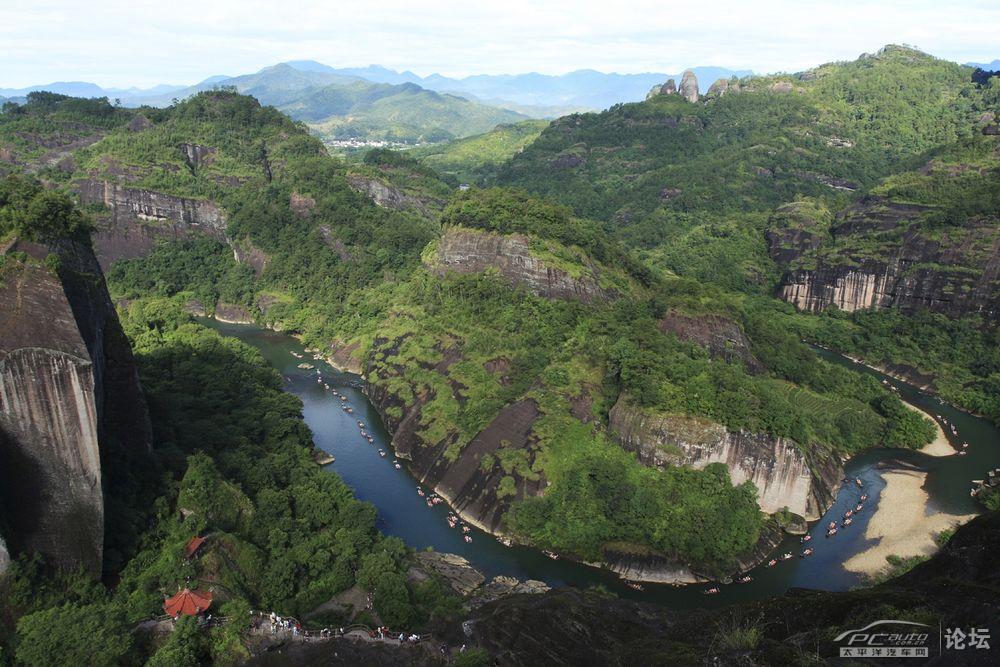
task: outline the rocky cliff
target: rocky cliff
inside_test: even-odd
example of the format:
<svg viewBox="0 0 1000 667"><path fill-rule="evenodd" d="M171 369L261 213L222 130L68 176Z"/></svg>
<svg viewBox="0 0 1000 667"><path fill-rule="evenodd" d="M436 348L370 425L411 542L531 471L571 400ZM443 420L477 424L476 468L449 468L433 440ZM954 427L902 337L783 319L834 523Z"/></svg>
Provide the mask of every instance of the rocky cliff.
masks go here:
<svg viewBox="0 0 1000 667"><path fill-rule="evenodd" d="M349 174L347 178L348 182L353 189L369 197L376 205L386 208L397 210L414 210L426 217L435 212L439 212L445 203L435 198L416 196L379 180L358 174Z"/></svg>
<svg viewBox="0 0 1000 667"><path fill-rule="evenodd" d="M0 536L0 576L8 569L10 562L10 555L2 536Z"/></svg>
<svg viewBox="0 0 1000 667"><path fill-rule="evenodd" d="M92 178L78 182L76 186L81 202L103 204L110 214L98 218L98 227L93 236L96 255L102 268L106 269L114 261L142 256L149 253L159 241L176 240L202 235L225 242L227 220L225 213L215 202L179 197L149 190L122 186L109 181ZM192 155L202 161L206 158L203 152L192 149Z"/></svg>
<svg viewBox="0 0 1000 667"><path fill-rule="evenodd" d="M6 508L7 542L12 552L39 551L57 565L68 568L81 565L95 576L101 572L104 526L102 462L108 447L150 448L151 438L149 422L130 347L117 319L92 249L69 241L47 245L15 241L7 249L0 289L0 508Z"/></svg>
<svg viewBox="0 0 1000 667"><path fill-rule="evenodd" d="M735 321L722 315L708 313L704 314L687 314L671 308L658 325L661 331L673 333L681 340L692 342L706 349L714 357L729 360L739 359L750 373L759 373L765 369L751 352L749 341L739 324Z"/></svg>
<svg viewBox="0 0 1000 667"><path fill-rule="evenodd" d="M494 458L501 448L515 448L527 451L529 461L534 461L536 440L531 428L540 414L534 401L528 399L510 403L478 434L457 451L451 447L455 442L455 435L449 435L437 442L428 442L421 421L422 408L435 398L430 388L420 385L410 387L414 400L404 401L389 390L390 385L398 387L400 378L405 378L405 369L389 361L398 354L402 340L377 339L365 364L365 375L370 378L376 369L378 380L367 385L367 392L392 436L392 448L398 458L406 460L411 473L422 483L446 500L464 519L488 532L498 533L502 518L513 502L526 496L541 494L547 483L542 475L526 480L513 471L515 490L512 496L498 493L501 481L507 474L497 462L485 467L484 462ZM425 365L422 370L446 373L448 366L462 359L459 349L444 350L444 359L436 365ZM450 382L454 400L462 400L460 384Z"/></svg>
<svg viewBox="0 0 1000 667"><path fill-rule="evenodd" d="M625 397L619 399L609 414L609 427L624 448L635 453L641 462L649 466L686 465L700 469L712 463L722 463L726 465L734 485L749 481L755 485L761 510L772 513L785 509L810 520L818 519L832 503L842 474L839 462L828 460L810 460L793 441L765 434L729 431L722 425L697 417L655 413L632 406Z"/></svg>
<svg viewBox="0 0 1000 667"><path fill-rule="evenodd" d="M969 219L965 225L933 230L915 222L927 209L919 206L896 203L872 196L866 197L838 214L828 231L817 225L794 225L770 230L767 238L772 258L786 269L778 289L779 297L804 311L817 312L833 305L847 311L895 307L905 312L927 309L954 317L977 313L990 323L1000 321L1000 229L992 219Z"/></svg>
<svg viewBox="0 0 1000 667"><path fill-rule="evenodd" d="M446 228L432 253L424 261L437 272L477 273L493 269L516 286L523 286L539 296L562 299L576 299L586 303L609 301L618 295L614 289L601 286L601 266L582 256L579 265L563 268L556 266L533 253L531 238L522 234L503 235L457 227Z"/></svg>

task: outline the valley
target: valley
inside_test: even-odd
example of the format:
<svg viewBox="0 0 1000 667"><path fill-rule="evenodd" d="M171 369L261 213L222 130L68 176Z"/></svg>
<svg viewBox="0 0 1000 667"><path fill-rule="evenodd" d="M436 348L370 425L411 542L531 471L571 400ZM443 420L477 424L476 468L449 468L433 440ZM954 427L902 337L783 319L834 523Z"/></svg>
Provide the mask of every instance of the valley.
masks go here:
<svg viewBox="0 0 1000 667"><path fill-rule="evenodd" d="M337 458L329 467L345 480L359 498L374 503L379 512L379 529L403 539L410 547L462 555L488 576L509 576L524 580L540 580L552 587L568 586L583 589L599 585L624 598L655 602L674 608L712 607L779 595L796 586L837 591L849 590L867 580L843 565L872 547L872 540L865 538L867 523L882 511L879 497L885 485L883 475L910 465L928 471L926 511L947 521L949 516L978 512L977 502L968 495L968 480L982 470L1000 467L1000 451L994 445L999 434L993 425L948 406L909 385L874 373L875 377L891 382L903 396L931 414L940 414L959 430L962 442L969 442L970 456L956 456L962 443L954 436L947 439L948 452L938 462L918 452L902 454L896 449L874 449L844 464L846 479L860 478L864 484L861 490L835 479L836 499L808 531L816 541L816 555L806 559L797 557L803 548L799 535L789 535L774 547L773 556L792 551L797 558L772 569L762 563L750 569L754 581L748 584L730 584L723 595L706 598L702 593L710 584L695 586L657 585L658 574L651 571L644 590L639 593L625 585L637 575L624 569L618 574L614 563L598 568L561 559L554 561L525 546L504 547L493 535L475 529L471 544L462 541L462 532L447 526L445 507L427 507L424 497L416 495L418 487L430 492L404 458L404 470L395 470L390 459L379 456L378 451L391 451L392 434L381 427L382 416L366 396L359 377L317 361L315 369L299 370L295 354L310 356L298 341L284 334L246 325L207 322L208 326L253 345L285 378L287 390L303 400L303 413L317 446ZM826 523L854 507L861 492L870 496L859 522L832 539L824 537ZM348 416L326 385L347 396L354 412ZM376 440L371 444L358 435L357 421L363 421ZM856 368L852 361L825 354L832 362Z"/></svg>
<svg viewBox="0 0 1000 667"><path fill-rule="evenodd" d="M101 664L266 663L331 627L394 629L431 637L413 651L378 640L353 659L436 665L433 642L446 641L441 661L460 663L467 642L480 664L530 664L532 656L566 665L545 646L512 646L505 614L548 615L557 633L595 627L594 610L606 602L612 624L633 615L674 642L692 663L758 655L761 664L790 664L813 650L781 636L782 649L763 641L770 629L749 612L802 607L804 633L830 634L829 599L858 627L873 613L854 608L881 589L913 616L916 572L953 572L956 558L983 570L1000 497L991 482L1000 466L1000 129L1000 78L904 46L797 72L700 80L693 69L667 79L596 77L605 86L645 87L639 99L541 120L452 93L473 90L487 99L527 80L424 78L374 67L336 70L310 61L291 61L248 75L162 93L178 98L135 107L35 90L0 111L0 593L0 665L80 662L84 636L94 636ZM721 629L729 617L749 646L672 635L688 612ZM541 77L535 98L521 91L518 104L583 104L582 97L553 92L584 77ZM213 606L173 619L163 616L164 601L189 589ZM942 596L935 602L978 623L991 607ZM295 622L283 631L262 629L270 611Z"/></svg>

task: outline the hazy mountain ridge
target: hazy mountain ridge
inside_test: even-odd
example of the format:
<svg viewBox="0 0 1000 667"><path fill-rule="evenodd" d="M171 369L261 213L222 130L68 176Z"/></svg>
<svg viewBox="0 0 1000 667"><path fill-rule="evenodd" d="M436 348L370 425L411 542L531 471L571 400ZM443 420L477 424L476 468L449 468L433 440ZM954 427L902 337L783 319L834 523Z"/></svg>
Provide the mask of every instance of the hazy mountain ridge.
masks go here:
<svg viewBox="0 0 1000 667"><path fill-rule="evenodd" d="M651 73L626 74L605 73L589 69L578 70L560 75L548 75L535 72L510 75L476 75L460 78L447 77L436 73L423 77L408 71L400 72L377 65L360 68L336 69L314 61L293 61L285 64L304 71L325 72L359 77L372 81L387 83L415 83L425 88L442 92L473 95L478 99L501 105L507 103L520 105L572 107L599 110L621 102L640 101L652 85L660 83L671 77L679 79L681 74ZM721 78L741 77L751 75L751 70L735 70L722 67L700 66L692 68L702 85L702 93L715 81Z"/></svg>

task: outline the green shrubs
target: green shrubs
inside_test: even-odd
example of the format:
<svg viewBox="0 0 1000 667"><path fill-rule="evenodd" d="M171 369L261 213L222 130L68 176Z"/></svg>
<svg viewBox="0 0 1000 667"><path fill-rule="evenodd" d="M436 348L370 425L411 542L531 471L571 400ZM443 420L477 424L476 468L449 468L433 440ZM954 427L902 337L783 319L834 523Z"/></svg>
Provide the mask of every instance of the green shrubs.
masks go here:
<svg viewBox="0 0 1000 667"><path fill-rule="evenodd" d="M36 181L18 176L8 176L0 180L0 238L12 234L28 240L44 242L67 238L86 240L90 227L89 222L69 197L55 191L46 189Z"/></svg>

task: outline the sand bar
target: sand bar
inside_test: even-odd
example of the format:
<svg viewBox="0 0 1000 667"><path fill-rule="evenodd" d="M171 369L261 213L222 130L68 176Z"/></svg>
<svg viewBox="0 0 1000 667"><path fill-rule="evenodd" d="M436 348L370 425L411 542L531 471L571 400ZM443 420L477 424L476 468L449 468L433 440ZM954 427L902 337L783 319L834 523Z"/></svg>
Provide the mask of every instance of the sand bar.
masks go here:
<svg viewBox="0 0 1000 667"><path fill-rule="evenodd" d="M865 538L878 540L877 544L866 550L857 554L843 564L848 571L874 575L885 569L888 565L886 558L892 554L903 557L933 554L938 548L934 536L942 531L969 520L975 515L954 515L937 512L928 514L928 495L922 487L926 479L926 473L913 471L893 471L882 473L886 486L881 493L875 513L867 524Z"/></svg>

